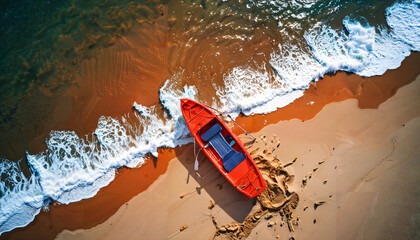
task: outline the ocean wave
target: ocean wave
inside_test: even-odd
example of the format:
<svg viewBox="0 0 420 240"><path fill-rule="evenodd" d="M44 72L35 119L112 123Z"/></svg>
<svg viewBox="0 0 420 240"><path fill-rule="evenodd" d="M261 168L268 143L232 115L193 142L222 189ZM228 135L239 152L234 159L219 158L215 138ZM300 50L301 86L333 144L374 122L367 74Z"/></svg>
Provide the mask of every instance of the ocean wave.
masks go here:
<svg viewBox="0 0 420 240"><path fill-rule="evenodd" d="M40 211L46 199L39 184L38 178L35 174L28 178L24 175L19 163L4 159L0 159L0 175L1 179L0 184L0 234L15 229L13 228L23 227L32 222L34 218Z"/></svg>
<svg viewBox="0 0 420 240"><path fill-rule="evenodd" d="M165 110L162 117L157 106L148 107L133 103L135 122L125 117L120 118L100 117L96 131L82 138L72 131L52 131L46 143L47 150L38 154L27 154L27 159L33 175L27 179L18 164L5 159L0 161L0 173L3 180L0 184L0 234L29 224L43 207L48 205L50 201L56 201L66 204L92 197L103 187L109 184L115 178L115 169L123 166L132 167L142 166L146 154L158 155L158 147L174 147L193 142L179 109L179 99L185 97L194 99L198 94L196 86L181 86L182 71L166 81L160 92L160 101ZM341 70L355 73L362 76L382 75L386 70L399 67L404 58L412 51L420 51L420 16L419 3L415 3L396 3L386 10L386 19L391 31L384 27L375 27L363 24L349 17L343 19L344 30L337 30L321 24L316 24L304 33L304 39L282 43L271 55L271 61L257 69L246 66L238 66L224 76L225 86L216 90L222 112L248 115L272 112L287 105L302 96L312 81L316 81L326 73Z"/></svg>
<svg viewBox="0 0 420 240"><path fill-rule="evenodd" d="M420 14L419 3L397 3L386 9L386 19L390 29L379 26L377 28L348 17L343 18L344 30L336 30L319 22L304 33L304 42L294 38L279 45L279 50L272 52L269 64L274 71L275 75L271 75L266 71L264 66L259 69L252 69L246 66L237 67L229 74L225 76L225 86L217 91L222 104L218 106L227 112L232 111L237 115L241 112L246 115L261 114L269 113L287 105L303 95L303 91L307 89L312 81L316 81L327 73L339 71L351 72L361 76L367 77L384 74L388 70L398 68L403 60L413 51L419 51L420 45Z"/></svg>
<svg viewBox="0 0 420 240"><path fill-rule="evenodd" d="M419 29L420 27L420 1L417 0L412 3L398 3L386 9L386 19L388 24L392 30L392 36L410 46L411 51L420 51L420 33Z"/></svg>
<svg viewBox="0 0 420 240"><path fill-rule="evenodd" d="M224 77L225 86L222 88L214 86L217 90L216 94L217 94L220 105L214 107L219 109L220 112L230 115L235 118L242 112L246 115L256 114L260 114L274 111L278 108L284 107L292 102L297 98L302 96L303 92L292 88L277 74L272 71L267 71L266 66L264 66L256 70L249 67L237 67Z"/></svg>
<svg viewBox="0 0 420 240"><path fill-rule="evenodd" d="M183 91L175 90L174 84L178 81L170 78L160 90L160 96L162 104L168 111L170 116L167 120L159 118L155 106L147 107L134 103L133 107L136 111L134 124L124 117L120 119L102 116L94 133L81 138L73 131L52 131L46 143L47 150L36 155L27 154L27 160L33 174L28 180L16 163L3 159L0 163L0 171L2 179L6 179L0 183L0 234L18 227L23 227L30 223L43 207L47 208L51 200L66 204L93 197L103 187L109 184L115 177L115 169L122 167L137 167L143 165L147 153L157 157L157 149L163 147L175 147L192 142L192 138L184 121L179 106L180 99L185 97L194 99L197 92L194 86L185 86Z"/></svg>
<svg viewBox="0 0 420 240"><path fill-rule="evenodd" d="M377 29L346 17L343 21L344 30L338 32L327 26L317 27L306 32L304 36L311 50L313 57L323 66L327 68L327 72L334 72L339 70L356 73L358 75L367 77L384 74L387 70L398 68L405 57L408 56L413 49L398 38L394 36L393 32L381 27Z"/></svg>

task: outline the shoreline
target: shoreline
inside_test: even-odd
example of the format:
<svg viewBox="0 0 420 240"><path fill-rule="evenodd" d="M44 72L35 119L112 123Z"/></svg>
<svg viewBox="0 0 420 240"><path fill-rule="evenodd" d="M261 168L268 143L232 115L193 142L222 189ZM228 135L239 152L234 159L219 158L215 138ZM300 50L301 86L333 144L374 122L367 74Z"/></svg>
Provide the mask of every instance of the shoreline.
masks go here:
<svg viewBox="0 0 420 240"><path fill-rule="evenodd" d="M264 126L295 118L299 119L303 121L311 119L326 105L332 102L339 102L351 98L358 99L358 107L362 109L377 108L382 103L394 95L398 89L415 80L420 71L417 67L418 62L420 62L420 53L414 52L404 60L399 68L393 70L389 70L380 76L366 77L362 77L355 74L340 71L335 74L328 74L307 89L302 97L297 99L289 105L270 113L262 115L254 115L249 117L241 115L235 120L251 132L257 132ZM264 125L260 123L267 121ZM238 129L233 125L234 129Z"/></svg>
<svg viewBox="0 0 420 240"><path fill-rule="evenodd" d="M416 185L420 177L418 173L420 166L418 162L420 155L420 142L417 136L420 131L420 113L419 109L420 91L420 75L415 81L401 88L395 95L375 109L360 109L356 100L349 99L342 102L329 104L314 118L303 123L295 119L282 122L282 126L273 124L262 130L260 134L272 134L283 135L284 146L273 153L280 157L287 159L297 156L297 160L287 170L296 177L292 188L300 197L299 205L293 214L297 218L294 233L277 225L271 230L267 230L268 221L264 220L254 229L250 236L265 239L273 238L277 235L293 237L297 239L412 239L415 234L420 210L417 205L419 199ZM280 223L281 221L278 217L271 220Z"/></svg>
<svg viewBox="0 0 420 240"><path fill-rule="evenodd" d="M420 53L414 53L404 60L400 68L388 71L382 76L367 78L363 78L356 75L340 72L332 76L328 75L305 91L304 96L287 106L267 115L256 115L248 117L239 117L236 121L252 133L260 130L267 125L274 124L278 122L295 118L305 121L312 118L326 105L332 102L338 102L350 98L356 98L360 108L373 108L392 96L398 89L412 81L419 72L416 68L416 63L420 57ZM53 239L56 234L64 229L74 230L80 228L89 228L109 218L121 205L146 189L161 175L165 172L171 157L177 150L171 149L167 150L160 150L158 160L148 161L138 169L124 169L111 184L101 189L95 197L66 205L51 205L49 212L41 212L32 223L27 226L2 235L1 239L18 239L22 236L32 236L36 233L41 234L43 239ZM67 217L61 224L51 225L51 221L57 216L64 216L60 213L70 213L74 211L82 215L89 213L97 213L99 208L94 206L100 202L107 206L99 211L104 215L98 214L84 222L78 221L79 217ZM115 204L111 204L112 200L101 197L113 192L121 192L122 183L138 181L141 187L118 199ZM240 129L233 127L236 133L240 134ZM359 87L361 83L364 84L362 92ZM153 166L154 162L159 166L156 170ZM372 94L379 89L380 95ZM127 190L136 186L127 186ZM307 104L315 100L313 105Z"/></svg>
<svg viewBox="0 0 420 240"><path fill-rule="evenodd" d="M282 215L274 211L262 216L247 237L251 239L259 238L266 239L295 237L302 240L311 237L315 239L351 239L365 237L380 239L386 236L401 237L409 237L416 233L411 216L420 210L413 211L418 199L415 185L420 176L416 172L420 167L416 160L420 156L418 134L420 130L420 75L415 81L400 89L397 94L386 101L376 109L359 109L357 99L351 99L326 105L313 119L304 122L297 119L288 120L267 126L257 133L257 139L252 149L258 148L260 153L270 160L269 154L279 159L284 168L293 178L288 184L288 191L299 194L299 202L293 214L291 231ZM248 216L255 213L260 208L259 203L245 197L232 187L209 162L200 157L200 167L197 174L193 169L194 161L191 144L177 150L176 159L169 162L168 171L162 175L145 191L129 201L104 223L87 230L63 231L57 238L62 240L78 238L97 239L114 239L118 237L128 239L144 238L149 239L169 238L174 239L212 239L215 233L217 224L221 239L229 238L229 233L237 230L225 230L242 222ZM185 231L178 230L182 225L189 225ZM396 223L392 220L396 218L403 221ZM277 143L276 139L280 140L280 146L276 147ZM241 139L247 141L245 136L241 134ZM303 185L302 179L308 179ZM216 204L212 208L211 200Z"/></svg>
<svg viewBox="0 0 420 240"><path fill-rule="evenodd" d="M175 153L174 149L159 149L159 160L153 157L139 168L124 168L118 169L115 179L108 185L100 190L93 198L85 199L81 201L72 203L68 205L55 203L50 206L48 211L41 211L30 224L23 228L19 228L3 234L0 239L54 239L56 235L64 229L74 229L81 226L88 228L95 226L105 221L111 216L125 203L138 194L144 191L160 176L166 172L169 162L175 157Z"/></svg>

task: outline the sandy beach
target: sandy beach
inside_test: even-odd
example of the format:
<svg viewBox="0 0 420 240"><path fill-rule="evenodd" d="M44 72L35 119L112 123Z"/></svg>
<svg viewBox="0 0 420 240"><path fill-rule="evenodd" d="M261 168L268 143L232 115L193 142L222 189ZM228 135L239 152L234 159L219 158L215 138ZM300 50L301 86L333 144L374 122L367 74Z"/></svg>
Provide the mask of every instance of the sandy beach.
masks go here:
<svg viewBox="0 0 420 240"><path fill-rule="evenodd" d="M244 237L251 239L288 239L293 236L298 239L412 239L416 235L418 190L414 187L419 178L420 143L418 139L420 128L420 76L415 81L399 89L395 95L374 109L359 109L357 100L351 99L326 105L313 119L305 121L294 119L267 126L255 133L257 141L251 144L244 134L240 136L255 158L262 158L271 162L280 161L281 167L292 177L286 181L272 182L276 184L288 186L287 192L299 195L299 200L290 220L292 231L281 209L265 211L260 217L254 214L264 208L258 201L244 197L227 182L204 156L200 157L200 167L198 173L193 170L194 154L193 145L177 150L176 158L169 162L168 170L145 191L121 206L115 214L103 223L90 229L61 232L56 239L166 239L212 239L219 228L215 238L233 238L247 227L240 224L250 215L257 216L256 224ZM267 179L269 174L262 169L263 174ZM189 227L183 231L178 230L185 225Z"/></svg>

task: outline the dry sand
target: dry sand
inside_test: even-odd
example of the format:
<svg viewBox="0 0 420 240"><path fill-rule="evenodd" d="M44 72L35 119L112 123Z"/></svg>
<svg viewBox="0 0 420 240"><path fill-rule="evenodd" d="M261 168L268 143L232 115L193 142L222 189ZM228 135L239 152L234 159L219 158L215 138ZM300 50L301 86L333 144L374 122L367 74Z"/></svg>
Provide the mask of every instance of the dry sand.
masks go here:
<svg viewBox="0 0 420 240"><path fill-rule="evenodd" d="M264 128L259 134L267 135L277 133L283 145L274 153L286 161L297 157L297 161L287 169L296 178L293 187L300 197L299 205L294 214L295 218L299 217L299 224L295 228L295 232L291 233L278 225L267 232L267 223L260 223L250 235L250 239L271 237L280 235L282 240L293 235L296 239L413 239L419 219L415 218L419 211L416 206L419 200L416 184L420 179L420 140L418 136L420 132L420 77L416 81L400 89L397 94L381 105L377 110L371 109L362 110L357 107L357 101L351 100L327 105L313 120L303 122L298 120L287 121ZM314 204L319 201L327 201L316 209ZM307 179L305 187L302 181ZM278 218L273 221L281 222Z"/></svg>
<svg viewBox="0 0 420 240"><path fill-rule="evenodd" d="M420 178L420 140L418 136L420 132L420 76L415 81L403 87L392 97L375 109L359 109L357 100L351 99L326 105L313 119L306 121L294 119L267 126L255 134L260 139L253 144L248 145L254 156L260 156L274 164L277 158L282 164L281 168L287 172L283 177L290 175L286 185L288 194L297 193L299 199L297 207L290 216L294 232L289 231L285 212L267 211L256 218L254 229L250 230L248 239L288 239L293 236L298 239L410 239L416 235L418 192L415 186ZM215 220L218 227L231 227L236 225L238 229L247 228L234 222L242 223L250 214L254 217L259 210L265 210L257 200L246 198L236 191L204 157L200 156L200 168L197 174L193 169L194 156L192 145L177 150L177 158L170 161L167 172L159 177L147 190L130 200L105 222L91 229L71 231L66 230L59 234L58 239L195 239L212 239L216 233ZM183 231L178 230L185 225L189 227ZM223 232L217 238L227 238ZM210 209L211 201L216 204ZM247 143L245 136L240 137ZM237 231L234 227L230 233Z"/></svg>

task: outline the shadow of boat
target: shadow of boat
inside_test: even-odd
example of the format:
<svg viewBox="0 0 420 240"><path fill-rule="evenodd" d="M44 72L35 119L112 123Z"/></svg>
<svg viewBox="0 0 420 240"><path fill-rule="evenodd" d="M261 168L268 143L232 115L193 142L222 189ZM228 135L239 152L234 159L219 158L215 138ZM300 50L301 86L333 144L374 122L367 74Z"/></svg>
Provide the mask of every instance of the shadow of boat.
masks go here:
<svg viewBox="0 0 420 240"><path fill-rule="evenodd" d="M196 189L197 194L202 194L203 190L207 192L215 203L217 205L234 220L242 223L249 214L256 203L257 199L248 198L231 185L231 183L224 177L207 157L200 151L198 158L199 164L198 172L194 170L195 155L193 143L180 148L176 148L175 152L177 157L181 163L188 171L188 176L186 176L186 183L188 185L191 177L200 185Z"/></svg>

